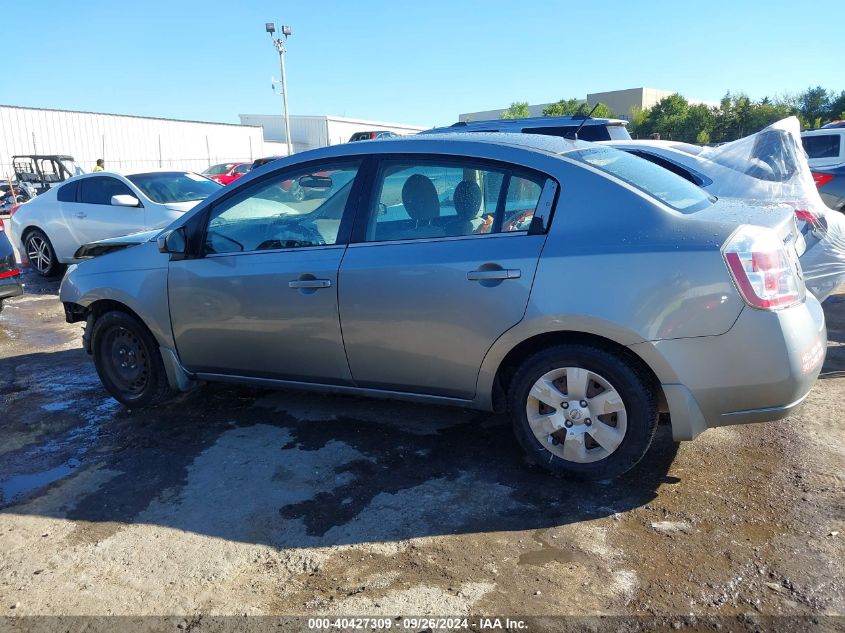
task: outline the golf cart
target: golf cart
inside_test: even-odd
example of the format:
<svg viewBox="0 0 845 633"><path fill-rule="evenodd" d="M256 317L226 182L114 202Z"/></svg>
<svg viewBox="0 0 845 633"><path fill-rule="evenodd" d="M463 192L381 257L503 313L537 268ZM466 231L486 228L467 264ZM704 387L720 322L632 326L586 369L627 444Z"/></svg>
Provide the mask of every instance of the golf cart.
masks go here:
<svg viewBox="0 0 845 633"><path fill-rule="evenodd" d="M54 186L74 176L85 173L75 162L73 156L63 155L20 155L12 157L13 170L19 183L26 183L32 186L37 194L42 193Z"/></svg>

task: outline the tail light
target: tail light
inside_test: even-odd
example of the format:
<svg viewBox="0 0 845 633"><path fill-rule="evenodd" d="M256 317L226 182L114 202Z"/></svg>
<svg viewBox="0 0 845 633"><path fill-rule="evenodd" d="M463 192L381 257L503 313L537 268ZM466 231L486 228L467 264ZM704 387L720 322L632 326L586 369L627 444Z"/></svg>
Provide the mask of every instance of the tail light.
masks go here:
<svg viewBox="0 0 845 633"><path fill-rule="evenodd" d="M19 268L15 268L8 271L0 272L0 279L12 278L13 277L20 276L21 272Z"/></svg>
<svg viewBox="0 0 845 633"><path fill-rule="evenodd" d="M771 310L782 309L804 300L805 288L800 276L800 265L796 257L792 257L776 233L769 228L743 225L729 239L723 249L723 254L729 270L737 288L744 301L753 308Z"/></svg>
<svg viewBox="0 0 845 633"><path fill-rule="evenodd" d="M815 184L818 188L824 186L836 177L833 174L821 173L812 172L813 179Z"/></svg>
<svg viewBox="0 0 845 633"><path fill-rule="evenodd" d="M820 216L808 210L795 209L795 214L798 221L802 221L806 223L815 224L819 222Z"/></svg>

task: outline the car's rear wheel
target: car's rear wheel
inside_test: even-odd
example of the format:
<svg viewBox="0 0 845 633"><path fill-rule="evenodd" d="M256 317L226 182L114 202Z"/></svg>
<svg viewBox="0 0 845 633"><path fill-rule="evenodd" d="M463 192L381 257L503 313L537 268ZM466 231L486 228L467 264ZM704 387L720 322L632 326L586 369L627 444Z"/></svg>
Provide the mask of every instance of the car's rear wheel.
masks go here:
<svg viewBox="0 0 845 633"><path fill-rule="evenodd" d="M508 397L508 405L516 436L531 461L557 474L568 474L590 479L609 479L625 473L643 457L651 443L656 429L658 417L654 384L643 377L643 370L628 359L601 348L576 344L568 344L554 347L535 354L524 361L511 381Z"/></svg>
<svg viewBox="0 0 845 633"><path fill-rule="evenodd" d="M173 395L173 391L169 385L157 343L147 328L134 317L124 312L112 311L104 314L94 321L92 333L92 349L96 370L107 391L118 401L130 408L143 408L160 403Z"/></svg>
<svg viewBox="0 0 845 633"><path fill-rule="evenodd" d="M27 258L31 266L36 272L45 277L52 277L58 275L63 267L58 261L55 251L48 237L40 229L33 229L26 233L24 240L24 246Z"/></svg>

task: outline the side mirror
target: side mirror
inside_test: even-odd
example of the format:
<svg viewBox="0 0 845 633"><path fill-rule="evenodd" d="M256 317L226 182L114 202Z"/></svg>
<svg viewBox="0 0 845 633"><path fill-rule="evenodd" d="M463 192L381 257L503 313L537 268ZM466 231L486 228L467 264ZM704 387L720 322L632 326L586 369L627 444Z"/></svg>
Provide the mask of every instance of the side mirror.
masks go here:
<svg viewBox="0 0 845 633"><path fill-rule="evenodd" d="M187 244L185 227L180 227L165 232L158 236L157 241L158 248L161 253L167 253L175 255L185 255L187 251Z"/></svg>
<svg viewBox="0 0 845 633"><path fill-rule="evenodd" d="M139 207L140 203L139 199L134 196L126 194L122 194L118 195L111 196L111 206L134 207Z"/></svg>

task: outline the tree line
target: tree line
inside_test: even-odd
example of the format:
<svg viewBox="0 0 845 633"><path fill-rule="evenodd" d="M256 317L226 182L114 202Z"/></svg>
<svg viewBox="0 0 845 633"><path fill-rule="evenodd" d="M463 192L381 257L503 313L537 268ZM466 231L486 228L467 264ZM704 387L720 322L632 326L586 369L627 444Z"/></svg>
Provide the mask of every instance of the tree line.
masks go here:
<svg viewBox="0 0 845 633"><path fill-rule="evenodd" d="M779 120L793 115L799 118L803 129L815 129L832 120L845 119L845 90L837 93L819 86L809 88L799 94L753 100L743 93L726 93L718 106L690 103L683 96L676 94L665 97L648 109L636 109L630 113L629 132L633 138L647 138L657 135L663 139L702 144L727 142L752 134ZM594 106L575 99L563 99L546 107L543 111L543 116L587 115ZM502 114L502 118L520 118L529 116L528 102L515 102ZM606 104L600 102L592 116L599 118L611 118L617 116Z"/></svg>

